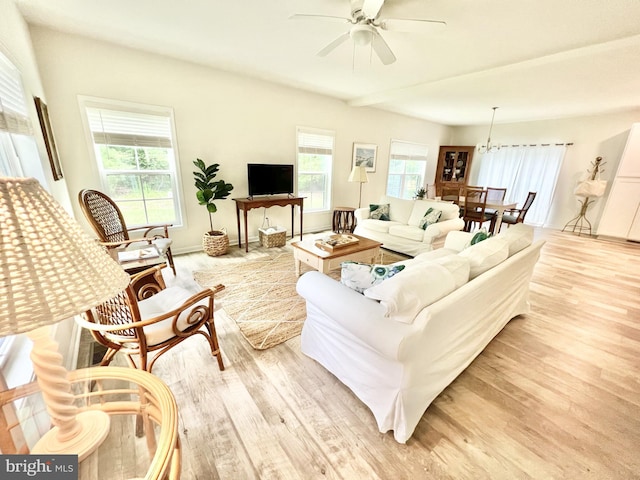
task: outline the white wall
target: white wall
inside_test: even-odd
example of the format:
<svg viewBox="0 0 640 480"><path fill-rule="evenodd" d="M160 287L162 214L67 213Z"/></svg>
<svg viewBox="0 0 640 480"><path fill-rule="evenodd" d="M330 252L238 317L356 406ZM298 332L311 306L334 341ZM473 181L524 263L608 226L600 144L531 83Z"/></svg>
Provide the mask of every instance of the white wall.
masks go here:
<svg viewBox="0 0 640 480"><path fill-rule="evenodd" d="M353 141L378 144L377 172L369 176L371 182L363 185L363 204L376 200L385 191L390 139L396 139L426 144L429 148L428 178L433 179L440 144L447 143L452 135L449 127L369 108L353 108L338 100L190 63L58 32L41 27L31 27L32 37L45 88L49 99L49 109L71 195L75 197L81 188L100 188L99 179L83 134L77 96L86 95L147 104L168 106L174 108L187 227L172 231L176 252L200 249L202 233L209 229L206 210L197 204L191 174L195 157L220 164L219 178L233 184L235 188L230 198L247 196L246 164L251 162L296 163L296 126L316 127L336 131L336 143L332 199L334 206L358 206L358 184L346 182L350 171ZM214 226L228 228L232 243L237 239L234 201L226 200L217 203L218 213L214 214ZM328 214L305 214L305 231L330 227L332 218ZM273 223L290 227L290 208L273 207L266 212ZM250 237L257 237L257 230L262 222L262 210L250 211ZM77 217L83 216L76 205Z"/></svg>
<svg viewBox="0 0 640 480"><path fill-rule="evenodd" d="M553 228L560 229L579 212L579 204L572 192L577 182L591 167L591 163L598 156L603 157L604 166L603 179L611 180L615 175L632 123L640 121L640 108L626 112L604 115L510 124L495 124L492 133L492 141L504 144L532 144L573 142L568 148L560 173L557 186L546 226ZM488 126L458 127L454 128L454 145L473 145L486 142L488 130ZM592 232L595 233L608 193L609 187L607 193L590 208L587 215L593 226ZM475 158L470 178L472 184L476 178L480 163L479 156Z"/></svg>

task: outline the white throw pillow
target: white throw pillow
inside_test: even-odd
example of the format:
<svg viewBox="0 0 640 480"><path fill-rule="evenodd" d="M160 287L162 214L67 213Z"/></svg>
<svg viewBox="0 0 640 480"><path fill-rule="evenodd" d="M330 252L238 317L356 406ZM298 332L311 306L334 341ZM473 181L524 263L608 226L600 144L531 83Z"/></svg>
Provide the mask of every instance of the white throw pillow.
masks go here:
<svg viewBox="0 0 640 480"><path fill-rule="evenodd" d="M456 288L456 281L453 274L443 265L429 262L418 262L382 283L365 290L364 295L380 302L386 309L386 316L393 320L408 324L413 322L418 313L427 306L449 294Z"/></svg>
<svg viewBox="0 0 640 480"><path fill-rule="evenodd" d="M509 245L507 241L498 237L494 237L481 242L467 248L457 255L468 258L470 262L470 280L492 268L508 258L509 254Z"/></svg>
<svg viewBox="0 0 640 480"><path fill-rule="evenodd" d="M509 245L509 256L514 254L531 245L533 241L534 231L532 227L522 223L518 223L496 235L496 238L505 239Z"/></svg>

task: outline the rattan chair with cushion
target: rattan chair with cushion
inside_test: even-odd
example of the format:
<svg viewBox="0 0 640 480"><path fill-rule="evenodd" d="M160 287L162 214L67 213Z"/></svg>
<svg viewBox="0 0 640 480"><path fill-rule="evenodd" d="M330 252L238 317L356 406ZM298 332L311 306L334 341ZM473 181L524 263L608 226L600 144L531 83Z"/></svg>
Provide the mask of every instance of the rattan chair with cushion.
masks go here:
<svg viewBox="0 0 640 480"><path fill-rule="evenodd" d="M482 225L485 221L485 214L487 194L485 189L468 187L465 191L465 195L463 219L465 223L464 231L470 232L474 224Z"/></svg>
<svg viewBox="0 0 640 480"><path fill-rule="evenodd" d="M79 192L78 198L83 212L104 247L113 252L121 251L127 248L143 247L147 245L154 245L162 256L165 256L174 274L176 273L170 246L173 241L169 238L168 229L172 224L149 225L127 228L124 218L117 204L107 195L96 190L84 189ZM130 233L141 232L141 238L131 238ZM117 254L113 254L114 258L117 258Z"/></svg>
<svg viewBox="0 0 640 480"><path fill-rule="evenodd" d="M506 210L502 218L502 224L513 225L517 223L523 223L526 215L534 200L538 192L529 192L527 197L521 209L514 209Z"/></svg>
<svg viewBox="0 0 640 480"><path fill-rule="evenodd" d="M101 362L103 366L109 364L117 352L125 353L130 366L151 372L155 361L170 349L192 336L201 335L207 339L212 355L216 357L220 370L225 370L218 342L214 321L214 298L216 293L224 289L224 285L218 285L195 294L181 287L175 286L164 288L163 282L159 292L152 295L141 294L134 289L135 284L143 281L144 276L159 276L162 264L132 276L129 286L115 297L84 313L84 319L76 319L80 325L90 330L95 340L108 349Z"/></svg>

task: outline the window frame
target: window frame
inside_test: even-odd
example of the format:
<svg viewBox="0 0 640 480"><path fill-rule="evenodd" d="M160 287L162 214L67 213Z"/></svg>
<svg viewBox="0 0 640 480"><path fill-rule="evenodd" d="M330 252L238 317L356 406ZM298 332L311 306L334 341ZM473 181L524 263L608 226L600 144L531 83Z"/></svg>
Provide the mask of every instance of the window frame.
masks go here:
<svg viewBox="0 0 640 480"><path fill-rule="evenodd" d="M389 181L391 175L400 175L402 178L400 186L400 192L401 196L395 198L404 198L402 194L404 190L405 180L407 176L416 174L410 174L406 173L406 161L417 162L424 162L422 172L416 186L416 188L408 199L414 199L415 190L421 187L427 189L425 182L428 163L428 145L419 143L392 139L390 143L389 156L389 165L387 173L386 186L386 195L393 196L389 191ZM403 174L392 173L392 161L403 161L405 167ZM397 145L400 150L394 154L394 145ZM425 154L411 152L423 149ZM403 156L408 157L404 159L398 158Z"/></svg>
<svg viewBox="0 0 640 480"><path fill-rule="evenodd" d="M173 228L186 227L186 216L180 170L180 163L173 107L144 104L94 97L78 96L80 110L87 144L93 161L92 167L99 177L102 190L108 195L122 208L122 201L115 198L109 187L108 177L114 175L129 175L137 177L147 174L168 174L170 178L173 202L176 220L167 220L145 221L145 224L171 223ZM100 146L109 144L95 143L87 109L101 109L113 111L120 111L125 113L149 115L167 118L169 122L170 146L165 148L171 148L173 159L169 158L169 168L165 170L130 170L126 169L116 170L105 170L99 152ZM134 148L134 154L137 158L137 148L158 148L147 145L111 145L130 147ZM128 228L139 226L143 224L130 221L125 217ZM143 197L135 201L142 201L146 208L148 199Z"/></svg>
<svg viewBox="0 0 640 480"><path fill-rule="evenodd" d="M300 142L302 134L323 136L331 139L330 154L331 157L328 166L328 171L323 173L326 177L325 189L324 193L327 200L321 208L315 208L305 205L305 213L323 213L331 211L333 198L333 172L335 157L336 136L335 131L309 127L297 126L296 131L296 193L301 196L300 187L299 188L301 175L309 175L314 172L303 172L300 166L300 154L303 153L311 154L314 149L318 150L315 154L328 155L320 151L325 147L320 144L314 145L306 145L311 150L308 152L301 152L301 147L306 148Z"/></svg>

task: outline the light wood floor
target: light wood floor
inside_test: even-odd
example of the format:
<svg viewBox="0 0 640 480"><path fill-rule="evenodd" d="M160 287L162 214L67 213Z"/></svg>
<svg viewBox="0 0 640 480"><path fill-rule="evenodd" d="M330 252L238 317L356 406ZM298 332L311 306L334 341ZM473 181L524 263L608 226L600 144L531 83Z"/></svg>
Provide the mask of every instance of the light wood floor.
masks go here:
<svg viewBox="0 0 640 480"><path fill-rule="evenodd" d="M429 407L407 445L396 444L391 433L380 434L368 409L326 370L300 352L299 337L265 352L254 351L242 338L234 322L218 320L218 334L227 370L220 372L200 338L189 340L157 362L154 371L174 391L180 410L180 432L183 448L182 479L457 479L640 479L640 245L611 242L554 231L538 231L536 235L547 240L536 268L531 288L532 313L512 320L477 359ZM169 273L167 280L196 288L191 279L192 270L215 268L216 262L242 261L245 252L231 245L229 255L217 259L201 254L180 255L174 260L179 270L177 280ZM251 256L264 254L266 250L251 244Z"/></svg>

